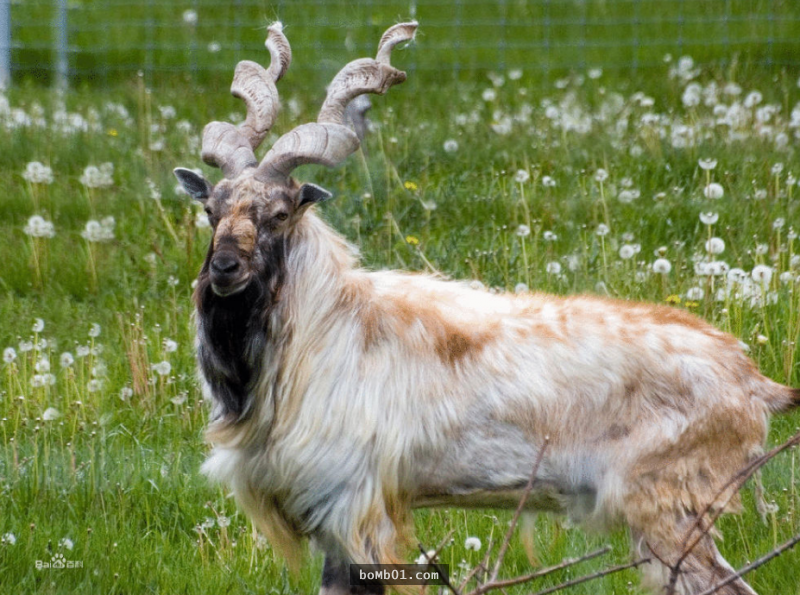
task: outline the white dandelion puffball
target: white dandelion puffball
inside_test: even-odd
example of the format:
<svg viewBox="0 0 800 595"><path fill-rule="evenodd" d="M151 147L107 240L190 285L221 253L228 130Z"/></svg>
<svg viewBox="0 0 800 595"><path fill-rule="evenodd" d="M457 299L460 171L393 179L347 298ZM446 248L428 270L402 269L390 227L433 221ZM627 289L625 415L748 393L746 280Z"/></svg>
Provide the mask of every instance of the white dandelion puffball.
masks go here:
<svg viewBox="0 0 800 595"><path fill-rule="evenodd" d="M562 269L561 264L555 261L553 261L546 264L546 272L549 274L556 274L554 275L560 274Z"/></svg>
<svg viewBox="0 0 800 595"><path fill-rule="evenodd" d="M33 161L28 163L22 175L24 179L33 184L43 184L48 185L53 182L53 173L51 168L37 161Z"/></svg>
<svg viewBox="0 0 800 595"><path fill-rule="evenodd" d="M617 198L621 203L626 204L630 204L635 200L640 197L640 191L637 189L627 189L620 191Z"/></svg>
<svg viewBox="0 0 800 595"><path fill-rule="evenodd" d="M165 360L155 364L151 366L152 370L162 377L168 375L171 371L171 363Z"/></svg>
<svg viewBox="0 0 800 595"><path fill-rule="evenodd" d="M607 171L605 169L599 168L595 173L594 177L595 181L601 183L608 179L609 175Z"/></svg>
<svg viewBox="0 0 800 595"><path fill-rule="evenodd" d="M653 263L652 268L653 272L659 274L667 274L671 271L672 267L671 263L667 259L659 258Z"/></svg>
<svg viewBox="0 0 800 595"><path fill-rule="evenodd" d="M38 215L31 216L23 230L26 235L33 237L45 238L49 239L55 237L55 229L53 223Z"/></svg>
<svg viewBox="0 0 800 595"><path fill-rule="evenodd" d="M514 290L515 293L520 294L525 293L529 291L529 287L524 283L520 282L515 285Z"/></svg>
<svg viewBox="0 0 800 595"><path fill-rule="evenodd" d="M198 15L196 11L192 9L188 9L183 12L182 17L184 23L191 26L196 24L198 20Z"/></svg>
<svg viewBox="0 0 800 595"><path fill-rule="evenodd" d="M693 287L686 291L686 300L698 301L703 299L704 295L704 290L699 287Z"/></svg>
<svg viewBox="0 0 800 595"><path fill-rule="evenodd" d="M87 166L79 179L80 183L89 188L103 188L113 186L113 181L114 165L107 161L99 166L91 165Z"/></svg>
<svg viewBox="0 0 800 595"><path fill-rule="evenodd" d="M717 159L700 159L698 163L701 169L708 171L713 170L717 165Z"/></svg>
<svg viewBox="0 0 800 595"><path fill-rule="evenodd" d="M699 216L701 222L706 225L712 225L716 223L719 219L719 214L714 212L701 212Z"/></svg>
<svg viewBox="0 0 800 595"><path fill-rule="evenodd" d="M518 183L523 183L527 182L530 178L530 174L527 170L519 169L514 175L514 181Z"/></svg>
<svg viewBox="0 0 800 595"><path fill-rule="evenodd" d="M606 236L609 232L610 231L609 227L605 224L600 223L596 229L595 234L600 237L602 237Z"/></svg>
<svg viewBox="0 0 800 595"><path fill-rule="evenodd" d="M39 333L43 331L44 329L44 320L40 318L36 318L32 327L32 331L35 333Z"/></svg>
<svg viewBox="0 0 800 595"><path fill-rule="evenodd" d="M3 361L8 364L13 362L17 357L16 350L12 347L6 347L3 352Z"/></svg>
<svg viewBox="0 0 800 595"><path fill-rule="evenodd" d="M557 184L556 180L550 176L545 175L542 179L542 183L544 187L555 187Z"/></svg>
<svg viewBox="0 0 800 595"><path fill-rule="evenodd" d="M711 254L721 254L725 249L725 242L721 238L713 237L706 241L705 246L706 251Z"/></svg>
<svg viewBox="0 0 800 595"><path fill-rule="evenodd" d="M624 244L619 250L619 255L622 260L627 260L633 257L636 253L636 252L633 246L629 244Z"/></svg>
<svg viewBox="0 0 800 595"><path fill-rule="evenodd" d="M523 224L519 225L516 231L516 235L520 237L526 237L530 235L531 231L529 227L526 225Z"/></svg>
<svg viewBox="0 0 800 595"><path fill-rule="evenodd" d="M45 421L51 421L61 417L61 413L56 409L52 407L48 407L43 413L41 418Z"/></svg>
<svg viewBox="0 0 800 595"><path fill-rule="evenodd" d="M705 197L709 199L716 200L722 198L724 195L724 189L720 184L712 182L705 187L703 192Z"/></svg>
<svg viewBox="0 0 800 595"><path fill-rule="evenodd" d="M443 147L444 151L448 153L452 153L456 152L459 148L458 142L454 139L449 139L444 142Z"/></svg>
<svg viewBox="0 0 800 595"><path fill-rule="evenodd" d="M473 551L480 551L482 544L480 539L476 537L468 537L465 541L464 547L468 550Z"/></svg>
<svg viewBox="0 0 800 595"><path fill-rule="evenodd" d="M751 272L751 276L754 281L767 285L770 283L773 274L773 270L770 266L766 265L756 265Z"/></svg>
<svg viewBox="0 0 800 595"><path fill-rule="evenodd" d="M101 221L91 220L87 221L84 229L81 233L81 236L88 241L93 243L98 242L106 242L114 239L114 233L115 221L113 217L106 217Z"/></svg>
<svg viewBox="0 0 800 595"><path fill-rule="evenodd" d="M59 542L59 547L64 548L68 550L72 550L74 546L74 544L72 540L66 537L62 538Z"/></svg>

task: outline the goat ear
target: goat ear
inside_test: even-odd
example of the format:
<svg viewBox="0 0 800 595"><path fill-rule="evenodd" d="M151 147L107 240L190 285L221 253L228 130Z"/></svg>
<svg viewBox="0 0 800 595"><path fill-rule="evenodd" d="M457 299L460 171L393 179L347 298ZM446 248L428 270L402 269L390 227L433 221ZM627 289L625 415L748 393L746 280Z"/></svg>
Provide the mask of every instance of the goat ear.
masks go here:
<svg viewBox="0 0 800 595"><path fill-rule="evenodd" d="M324 201L333 197L332 193L314 184L306 183L300 187L300 197L299 208Z"/></svg>
<svg viewBox="0 0 800 595"><path fill-rule="evenodd" d="M200 201L204 201L209 198L212 190L211 184L201 175L191 170L184 168L176 168L172 171L185 191L193 198Z"/></svg>

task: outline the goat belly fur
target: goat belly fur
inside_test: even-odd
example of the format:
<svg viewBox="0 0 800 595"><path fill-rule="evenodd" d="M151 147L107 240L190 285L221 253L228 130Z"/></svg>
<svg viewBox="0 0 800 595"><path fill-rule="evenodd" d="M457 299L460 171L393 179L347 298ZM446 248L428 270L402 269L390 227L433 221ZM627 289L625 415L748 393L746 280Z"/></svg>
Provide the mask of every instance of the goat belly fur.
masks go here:
<svg viewBox="0 0 800 595"><path fill-rule="evenodd" d="M214 446L203 472L229 486L242 506L279 549L292 558L302 537L315 537L330 551L357 562L391 562L403 559L394 548L406 533L409 510L416 506L515 506L546 436L549 441L528 506L563 512L587 524L603 527L623 521L666 540L675 538L676 519L706 506L724 482L761 451L769 412L787 404L792 393L759 373L733 337L678 309L585 296L562 298L544 294L496 295L428 276L358 269L353 248L311 211L295 227L284 259L285 277L276 293L254 299L245 332L231 332L228 351L244 354L245 404L238 412L227 407L232 397L220 382L227 367L207 365L208 311L198 301L198 340L201 376L217 407L207 435ZM727 508L736 509L739 500L733 494ZM258 342L250 335L256 320Z"/></svg>

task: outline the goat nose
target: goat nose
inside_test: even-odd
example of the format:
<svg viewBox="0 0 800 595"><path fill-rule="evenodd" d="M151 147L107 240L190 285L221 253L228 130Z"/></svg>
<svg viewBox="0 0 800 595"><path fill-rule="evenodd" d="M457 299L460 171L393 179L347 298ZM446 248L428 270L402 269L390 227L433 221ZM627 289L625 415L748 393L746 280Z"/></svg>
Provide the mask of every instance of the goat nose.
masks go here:
<svg viewBox="0 0 800 595"><path fill-rule="evenodd" d="M240 267L238 259L231 255L220 255L213 259L211 265L213 272L220 274L224 274L228 275L233 273Z"/></svg>

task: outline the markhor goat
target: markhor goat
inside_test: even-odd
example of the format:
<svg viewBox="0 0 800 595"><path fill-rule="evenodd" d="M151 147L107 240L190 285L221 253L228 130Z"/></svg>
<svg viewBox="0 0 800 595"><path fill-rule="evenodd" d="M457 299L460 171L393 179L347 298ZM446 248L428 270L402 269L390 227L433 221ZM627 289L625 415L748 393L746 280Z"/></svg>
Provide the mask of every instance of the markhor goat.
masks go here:
<svg viewBox="0 0 800 595"><path fill-rule="evenodd" d="M259 164L254 153L275 119L279 105L275 84L288 68L292 53L278 23L270 28L267 44L272 60L268 69L247 61L238 64L231 91L246 102L249 114L242 125L213 122L204 130L202 159L222 169L225 179L212 187L202 176L180 167L174 171L186 190L205 205L215 232L195 292L199 368L215 406L208 433L214 449L202 470L231 488L241 506L273 543L292 560L304 538L313 538L326 552L322 594L349 593L347 563L398 563L412 508L427 506L503 507L516 506L546 436L550 438L527 505L533 510L559 511L596 528L627 523L638 550L669 564L678 557L686 531L727 480L762 451L769 415L800 405L800 393L761 376L733 337L678 309L588 296L560 297L544 294L494 295L428 276L391 271L370 272L359 268L355 250L316 215L313 205L332 196L324 190L289 177L294 168L309 162L335 166L360 147L357 136L342 120L347 104L362 93L383 93L407 77L388 62L393 46L414 37L416 22L392 26L381 38L377 58L352 61L333 79L316 123L304 124L281 136ZM707 534L681 566L680 591L692 594L733 573ZM666 583L666 567L654 562L646 573L656 589ZM740 578L718 592L732 594L755 593ZM738 494L729 494L726 511L738 508Z"/></svg>

